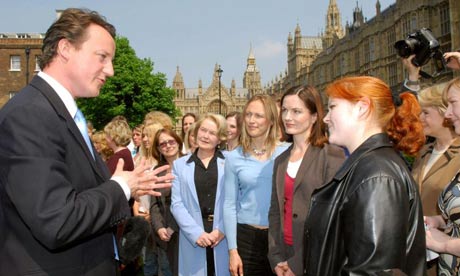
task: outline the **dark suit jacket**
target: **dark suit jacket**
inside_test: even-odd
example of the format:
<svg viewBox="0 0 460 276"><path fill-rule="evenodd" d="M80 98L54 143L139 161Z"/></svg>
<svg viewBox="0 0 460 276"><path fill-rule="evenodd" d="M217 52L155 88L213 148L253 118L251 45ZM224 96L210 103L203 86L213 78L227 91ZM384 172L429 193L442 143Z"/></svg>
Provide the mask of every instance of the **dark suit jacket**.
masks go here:
<svg viewBox="0 0 460 276"><path fill-rule="evenodd" d="M53 89L42 78L35 76L31 83L7 103L0 111L0 212L2 212L0 224L0 275L114 275L115 269L112 228L129 214L129 207L123 191L116 182L108 180L110 176L104 163L98 155L94 160L78 128L61 100Z"/></svg>
<svg viewBox="0 0 460 276"><path fill-rule="evenodd" d="M345 159L344 150L336 146L326 144L323 148L315 147L310 145L304 156L294 182L294 195L292 211L293 215L293 223L292 227L293 235L293 247L285 245L283 232L284 222L284 196L285 176L292 146L275 159L271 203L269 214L269 252L268 256L272 269L279 263L287 260L290 267L296 275L303 275L303 244L304 226L310 204L311 195L315 189L327 183L331 180L342 164Z"/></svg>

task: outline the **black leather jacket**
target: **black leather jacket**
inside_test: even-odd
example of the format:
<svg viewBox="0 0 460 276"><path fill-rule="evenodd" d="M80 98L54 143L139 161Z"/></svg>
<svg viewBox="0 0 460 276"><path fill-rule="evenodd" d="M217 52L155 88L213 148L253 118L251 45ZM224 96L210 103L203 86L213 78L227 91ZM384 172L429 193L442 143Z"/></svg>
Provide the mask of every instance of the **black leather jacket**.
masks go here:
<svg viewBox="0 0 460 276"><path fill-rule="evenodd" d="M421 203L417 187L404 161L394 149L386 134L381 133L370 137L352 153L330 183L316 190L312 196L310 210L305 227L305 275L385 275L386 270L399 270L408 275L425 275L425 235Z"/></svg>

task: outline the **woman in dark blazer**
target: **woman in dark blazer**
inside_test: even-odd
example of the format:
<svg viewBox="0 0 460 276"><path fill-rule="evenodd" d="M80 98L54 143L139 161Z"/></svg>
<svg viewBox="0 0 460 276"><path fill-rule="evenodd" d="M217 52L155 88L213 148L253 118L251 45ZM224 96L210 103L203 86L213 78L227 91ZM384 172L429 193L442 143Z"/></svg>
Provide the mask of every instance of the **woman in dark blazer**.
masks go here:
<svg viewBox="0 0 460 276"><path fill-rule="evenodd" d="M277 275L303 275L303 242L304 224L307 216L312 191L330 181L345 159L344 150L336 146L328 145L324 124L322 120L324 116L323 106L319 93L311 86L291 89L284 94L281 100L281 122L282 129L288 140L292 145L275 160L272 190L271 205L269 215L269 258L271 266Z"/></svg>
<svg viewBox="0 0 460 276"><path fill-rule="evenodd" d="M152 197L150 206L151 222L153 230L153 236L157 250L158 262L162 272L163 276L174 275L178 275L178 234L179 228L170 210L171 202L171 189L162 189L160 197ZM182 156L182 141L175 131L167 128L158 130L153 141L153 155L156 160L160 160L158 166L166 164L172 167L174 161ZM166 269L161 262L165 262L167 256L168 263Z"/></svg>

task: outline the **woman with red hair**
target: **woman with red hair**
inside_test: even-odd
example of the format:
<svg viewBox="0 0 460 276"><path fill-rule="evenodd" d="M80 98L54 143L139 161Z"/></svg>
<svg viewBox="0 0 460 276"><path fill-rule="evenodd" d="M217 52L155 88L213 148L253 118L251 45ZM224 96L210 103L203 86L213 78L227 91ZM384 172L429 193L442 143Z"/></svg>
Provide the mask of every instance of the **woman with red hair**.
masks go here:
<svg viewBox="0 0 460 276"><path fill-rule="evenodd" d="M334 82L326 89L329 99L328 105L329 111L323 121L329 126L329 142L345 147L351 154L330 183L316 190L312 195L310 208L305 227L305 267L307 275L376 275L380 272L393 273L403 272L408 275L425 275L425 239L422 209L417 187L399 151L409 155L415 155L424 143L423 129L419 120L420 107L415 96L411 93L393 94L384 82L374 77L363 76L344 78Z"/></svg>

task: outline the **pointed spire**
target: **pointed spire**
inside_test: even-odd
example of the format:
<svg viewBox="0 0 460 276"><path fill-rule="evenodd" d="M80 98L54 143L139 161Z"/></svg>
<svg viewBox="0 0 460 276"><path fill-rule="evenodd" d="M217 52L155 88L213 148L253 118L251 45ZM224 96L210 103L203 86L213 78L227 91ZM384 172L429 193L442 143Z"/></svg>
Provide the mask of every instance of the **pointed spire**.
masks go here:
<svg viewBox="0 0 460 276"><path fill-rule="evenodd" d="M248 57L248 59L255 59L254 52L253 53L252 43L250 43L250 49Z"/></svg>
<svg viewBox="0 0 460 276"><path fill-rule="evenodd" d="M255 68L255 66L256 62L254 52L252 47L252 43L251 42L250 47L249 54L247 60L247 67L249 70L249 67L253 67L254 69L252 69L253 71Z"/></svg>
<svg viewBox="0 0 460 276"><path fill-rule="evenodd" d="M179 66L177 66L176 73L173 80L173 83L180 84L178 83L183 83L183 78L181 73L179 69Z"/></svg>
<svg viewBox="0 0 460 276"><path fill-rule="evenodd" d="M295 37L300 36L301 32L301 31L299 23L297 23L295 30L295 36L297 36Z"/></svg>
<svg viewBox="0 0 460 276"><path fill-rule="evenodd" d="M341 39L344 35L341 21L341 17L339 9L337 5L336 0L330 0L326 17L326 27L325 32L323 37L322 35L323 43L323 48L328 48L333 44L336 39Z"/></svg>

